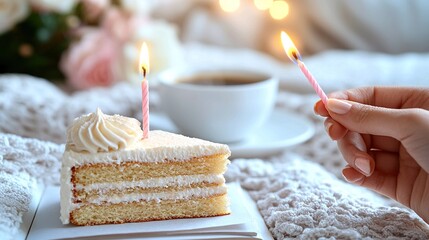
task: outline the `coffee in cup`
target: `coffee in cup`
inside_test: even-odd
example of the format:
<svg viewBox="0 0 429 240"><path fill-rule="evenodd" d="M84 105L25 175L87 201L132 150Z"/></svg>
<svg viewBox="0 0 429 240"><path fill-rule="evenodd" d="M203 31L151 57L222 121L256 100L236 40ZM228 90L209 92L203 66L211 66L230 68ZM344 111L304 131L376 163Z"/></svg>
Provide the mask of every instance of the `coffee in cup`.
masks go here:
<svg viewBox="0 0 429 240"><path fill-rule="evenodd" d="M204 85L221 86L230 86L246 84L250 84L265 80L262 76L243 76L237 73L233 74L205 73L200 73L194 76L186 77L177 79L177 83L180 84Z"/></svg>
<svg viewBox="0 0 429 240"><path fill-rule="evenodd" d="M160 83L159 94L162 108L182 133L192 137L196 137L212 141L226 143L236 142L245 139L265 122L271 113L274 106L278 87L278 78L257 72L219 69L208 71L178 71L172 70L162 73L159 77Z"/></svg>

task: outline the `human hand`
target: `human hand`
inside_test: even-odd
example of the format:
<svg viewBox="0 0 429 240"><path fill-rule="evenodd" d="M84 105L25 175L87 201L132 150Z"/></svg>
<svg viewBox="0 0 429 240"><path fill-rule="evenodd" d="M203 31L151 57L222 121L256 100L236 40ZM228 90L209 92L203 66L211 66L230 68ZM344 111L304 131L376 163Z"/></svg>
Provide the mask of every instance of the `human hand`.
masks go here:
<svg viewBox="0 0 429 240"><path fill-rule="evenodd" d="M412 209L429 224L429 89L382 87L367 87L330 94L327 107L319 100L315 105L315 113L327 117L325 121L325 128L331 138L336 140L341 153L348 164L342 171L343 175L347 181L369 188L393 199Z"/></svg>

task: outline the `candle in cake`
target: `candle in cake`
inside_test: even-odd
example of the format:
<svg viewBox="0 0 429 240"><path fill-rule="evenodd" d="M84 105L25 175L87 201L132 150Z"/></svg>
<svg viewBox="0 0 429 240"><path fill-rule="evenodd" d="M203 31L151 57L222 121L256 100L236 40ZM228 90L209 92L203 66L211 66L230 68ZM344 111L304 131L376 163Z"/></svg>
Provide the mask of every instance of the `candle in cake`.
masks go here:
<svg viewBox="0 0 429 240"><path fill-rule="evenodd" d="M325 105L326 106L328 98L320 86L315 78L308 69L302 60L302 58L299 52L288 35L283 31L281 33L281 38L283 46L284 49L287 55L291 60L293 62L298 65L300 69L310 83Z"/></svg>
<svg viewBox="0 0 429 240"><path fill-rule="evenodd" d="M148 82L146 77L149 71L149 57L147 44L143 41L140 52L140 60L139 67L141 71L143 78L141 83L142 95L142 121L143 139L144 139L148 138L149 128L149 89Z"/></svg>

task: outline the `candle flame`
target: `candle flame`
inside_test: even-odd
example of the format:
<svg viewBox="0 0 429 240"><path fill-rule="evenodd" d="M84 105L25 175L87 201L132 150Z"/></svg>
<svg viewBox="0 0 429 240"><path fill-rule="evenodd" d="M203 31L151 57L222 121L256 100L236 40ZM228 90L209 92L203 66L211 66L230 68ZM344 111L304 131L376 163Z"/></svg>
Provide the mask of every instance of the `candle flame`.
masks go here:
<svg viewBox="0 0 429 240"><path fill-rule="evenodd" d="M281 34L281 38L283 47L287 55L290 59L292 61L296 64L299 62L297 61L302 61L301 55L300 54L298 50L295 46L291 39L287 34L286 32L282 31Z"/></svg>
<svg viewBox="0 0 429 240"><path fill-rule="evenodd" d="M140 50L140 54L139 67L144 78L145 80L147 73L148 75L150 67L149 62L149 57L148 48L146 42L143 42L141 47Z"/></svg>

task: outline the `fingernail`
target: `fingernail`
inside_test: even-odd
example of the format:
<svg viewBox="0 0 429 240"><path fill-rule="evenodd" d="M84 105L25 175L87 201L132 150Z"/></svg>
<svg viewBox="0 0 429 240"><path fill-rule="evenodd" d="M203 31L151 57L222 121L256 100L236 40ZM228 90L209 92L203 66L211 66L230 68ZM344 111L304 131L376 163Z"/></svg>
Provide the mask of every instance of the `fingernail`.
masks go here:
<svg viewBox="0 0 429 240"><path fill-rule="evenodd" d="M313 108L313 111L315 114L320 116L320 115L317 110L316 107L316 103Z"/></svg>
<svg viewBox="0 0 429 240"><path fill-rule="evenodd" d="M354 183L361 181L364 177L365 176L359 175L354 177L354 178L351 176L347 177L345 173L345 171L347 171L352 168L350 166L346 166L342 171L342 175L343 177L347 182ZM355 169L354 171L356 171Z"/></svg>
<svg viewBox="0 0 429 240"><path fill-rule="evenodd" d="M355 161L355 166L360 170L367 176L371 175L370 174L371 169L370 168L370 163L368 159L362 158L356 158Z"/></svg>
<svg viewBox="0 0 429 240"><path fill-rule="evenodd" d="M339 100L335 99L329 99L328 101L327 108L331 111L338 114L344 114L348 112L351 108L352 106L351 104L344 101Z"/></svg>
<svg viewBox="0 0 429 240"><path fill-rule="evenodd" d="M345 171L349 170L351 167L348 165L344 167L341 172L344 179L348 181L349 182L351 182L351 180L349 180L348 176L347 178L344 172Z"/></svg>

